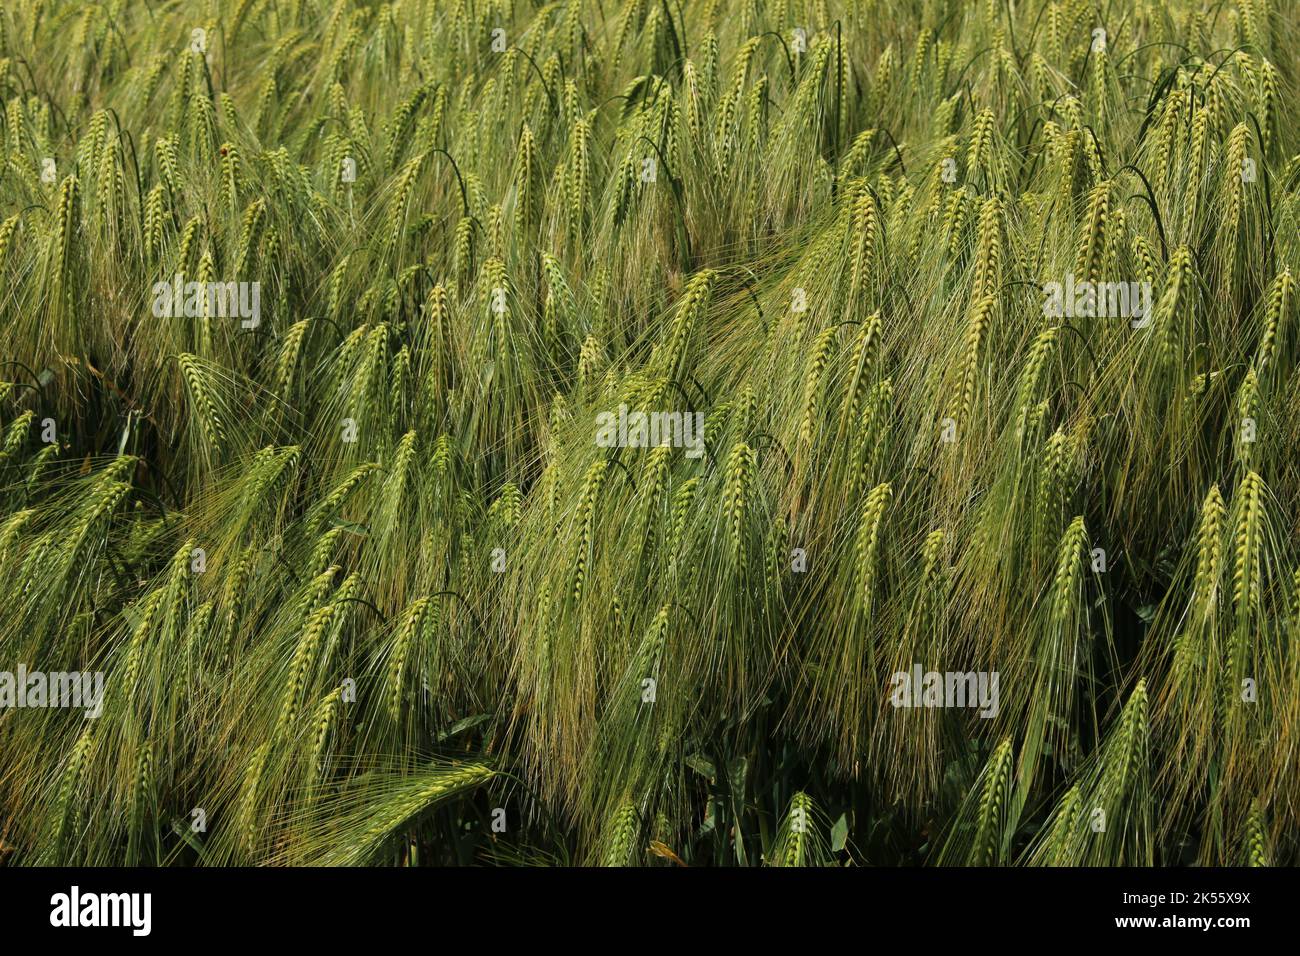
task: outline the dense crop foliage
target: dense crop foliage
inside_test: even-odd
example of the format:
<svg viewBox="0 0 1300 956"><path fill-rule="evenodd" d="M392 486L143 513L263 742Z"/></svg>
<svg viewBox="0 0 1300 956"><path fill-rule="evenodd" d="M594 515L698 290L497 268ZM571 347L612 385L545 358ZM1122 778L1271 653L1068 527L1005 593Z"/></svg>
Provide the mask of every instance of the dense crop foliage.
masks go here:
<svg viewBox="0 0 1300 956"><path fill-rule="evenodd" d="M1296 95L1300 22L1293 0L672 0L14 1L0 9L0 362L0 671L103 672L102 713L10 702L0 710L0 863L1171 864L1296 863L1300 810L1300 139ZM994 706L900 705L898 673L993 676ZM703 442L600 441L601 420L621 411L700 413ZM188 283L242 283L220 307Z"/></svg>

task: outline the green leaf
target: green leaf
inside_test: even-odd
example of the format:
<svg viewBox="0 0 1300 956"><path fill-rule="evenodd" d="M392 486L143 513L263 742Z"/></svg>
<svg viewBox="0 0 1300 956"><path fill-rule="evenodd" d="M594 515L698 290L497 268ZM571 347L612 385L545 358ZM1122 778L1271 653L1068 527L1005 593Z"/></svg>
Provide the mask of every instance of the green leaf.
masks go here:
<svg viewBox="0 0 1300 956"><path fill-rule="evenodd" d="M712 762L706 758L698 754L693 754L686 757L684 762L689 767L706 778L712 783L716 781L716 770Z"/></svg>
<svg viewBox="0 0 1300 956"><path fill-rule="evenodd" d="M491 713L481 713L459 720L448 729L438 734L437 741L441 743L485 722L491 717Z"/></svg>
<svg viewBox="0 0 1300 956"><path fill-rule="evenodd" d="M831 846L832 852L839 852L845 849L847 844L848 830L847 815L842 813L833 826L831 833Z"/></svg>

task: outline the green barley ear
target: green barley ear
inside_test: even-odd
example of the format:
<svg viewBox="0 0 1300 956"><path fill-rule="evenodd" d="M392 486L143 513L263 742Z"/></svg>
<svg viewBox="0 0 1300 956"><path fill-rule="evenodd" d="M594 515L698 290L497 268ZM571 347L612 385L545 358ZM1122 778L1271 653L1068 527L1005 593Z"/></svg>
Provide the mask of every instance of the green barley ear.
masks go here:
<svg viewBox="0 0 1300 956"><path fill-rule="evenodd" d="M600 374L607 366L607 361L602 344L594 334L590 334L583 341L580 348L577 366L577 383L580 390L585 392L595 387Z"/></svg>
<svg viewBox="0 0 1300 956"><path fill-rule="evenodd" d="M1191 242L1198 238L1200 230L1200 217L1201 199L1207 171L1209 165L1207 144L1210 138L1212 110L1208 102L1206 107L1198 111L1192 123L1192 130L1189 163L1189 170L1185 186L1187 193L1187 204L1184 216L1184 227L1185 241Z"/></svg>
<svg viewBox="0 0 1300 956"><path fill-rule="evenodd" d="M1144 678L1138 682L1123 710L1114 737L1107 740L1102 757L1102 773L1099 790L1102 800L1115 811L1107 814L1112 818L1110 826L1115 827L1123 820L1120 809L1141 819L1148 811L1144 804L1148 766L1149 726L1148 722L1146 683Z"/></svg>
<svg viewBox="0 0 1300 956"><path fill-rule="evenodd" d="M971 415L974 409L981 359L982 345L992 317L996 300L990 295L978 301L972 308L966 337L964 355L962 363L960 394L960 404L952 417L964 425L971 421Z"/></svg>
<svg viewBox="0 0 1300 956"><path fill-rule="evenodd" d="M245 856L252 857L257 850L261 825L259 804L261 800L262 779L270 752L271 743L267 742L255 750L244 771L237 817L242 848Z"/></svg>
<svg viewBox="0 0 1300 956"><path fill-rule="evenodd" d="M0 279L3 276L13 242L13 238L21 220L21 214L13 214L0 224Z"/></svg>
<svg viewBox="0 0 1300 956"><path fill-rule="evenodd" d="M541 186L537 181L536 167L538 162L536 141L529 126L526 122L521 133L517 153L517 166L515 178L515 229L521 239L528 236L537 217L540 200L539 193Z"/></svg>
<svg viewBox="0 0 1300 956"><path fill-rule="evenodd" d="M1193 589L1193 598L1201 616L1208 618L1217 605L1217 599L1222 572L1222 551L1223 531L1226 520L1226 508L1220 489L1216 485L1211 487L1202 505L1200 525L1197 536L1197 558Z"/></svg>
<svg viewBox="0 0 1300 956"><path fill-rule="evenodd" d="M1259 605L1261 587L1260 583L1264 484L1258 473L1250 470L1241 481L1234 503L1238 515L1234 538L1233 608L1238 621L1246 622Z"/></svg>
<svg viewBox="0 0 1300 956"><path fill-rule="evenodd" d="M292 862L329 867L374 865L401 834L410 832L433 808L470 793L496 778L496 771L484 762L466 762L434 765L397 775L381 770L359 775L344 791L317 802L310 827L300 845L280 851L293 855ZM340 839L339 825L345 826L347 837Z"/></svg>
<svg viewBox="0 0 1300 956"><path fill-rule="evenodd" d="M1006 841L1002 822L1010 790L1012 763L1012 750L1010 740L1004 739L995 750L989 760L979 802L976 829L968 864L984 866L1004 862Z"/></svg>
<svg viewBox="0 0 1300 956"><path fill-rule="evenodd" d="M224 444L225 438L223 421L218 412L208 372L204 369L196 356L188 353L181 353L176 357L193 409L211 453L217 453Z"/></svg>
<svg viewBox="0 0 1300 956"><path fill-rule="evenodd" d="M592 463L587 473L578 509L579 530L574 560L572 597L576 603L581 600L592 555L593 542L595 537L595 521L600 492L604 484L608 470L608 460L602 459Z"/></svg>
<svg viewBox="0 0 1300 956"><path fill-rule="evenodd" d="M146 821L150 816L155 803L153 755L150 743L146 741L137 748L129 798L129 824L126 860L128 865L136 865L142 862L141 854L145 851L142 843L146 835Z"/></svg>
<svg viewBox="0 0 1300 956"><path fill-rule="evenodd" d="M928 534L923 542L920 581L917 597L918 615L923 631L934 624L942 615L948 574L944 556L948 536L944 529L935 529Z"/></svg>
<svg viewBox="0 0 1300 956"><path fill-rule="evenodd" d="M674 496L671 508L670 528L668 539L668 551L674 561L683 543L701 480L697 477L692 477L683 482Z"/></svg>
<svg viewBox="0 0 1300 956"><path fill-rule="evenodd" d="M134 700L145 649L145 644L159 617L166 593L164 588L156 588L139 605L139 615L131 637L127 644L120 686L123 700L130 702Z"/></svg>
<svg viewBox="0 0 1300 956"><path fill-rule="evenodd" d="M656 527L667 495L670 461L673 449L670 445L662 445L652 450L643 471L643 477L639 485L641 499L634 537L638 553L643 556L652 552L659 537Z"/></svg>
<svg viewBox="0 0 1300 956"><path fill-rule="evenodd" d="M35 412L27 410L13 420L6 429L3 441L0 445L0 463L17 453L26 441L30 432L31 423L35 420Z"/></svg>
<svg viewBox="0 0 1300 956"><path fill-rule="evenodd" d="M864 610L869 610L880 570L878 555L883 520L892 496L891 486L887 483L881 483L871 490L864 503L859 520L855 551L859 585L858 589Z"/></svg>
<svg viewBox="0 0 1300 956"><path fill-rule="evenodd" d="M1112 214L1110 210L1111 183L1104 181L1099 183L1090 191L1087 209L1081 230L1074 272L1077 281L1097 282L1102 278L1101 273L1103 267L1108 219Z"/></svg>
<svg viewBox="0 0 1300 956"><path fill-rule="evenodd" d="M1084 824L1082 816L1082 800L1079 786L1075 785L1065 794L1055 811L1045 839L1046 854L1044 863L1049 866L1063 866L1070 865L1075 844L1080 838Z"/></svg>
<svg viewBox="0 0 1300 956"><path fill-rule="evenodd" d="M238 244L239 251L234 268L234 275L241 276L246 274L255 248L259 240L266 215L266 201L259 198L249 205L243 216Z"/></svg>
<svg viewBox="0 0 1300 956"><path fill-rule="evenodd" d="M692 333L707 307L716 277L716 272L705 268L692 277L678 306L676 317L669 331L668 339L660 356L659 370L669 379L679 378L682 371L686 366Z"/></svg>
<svg viewBox="0 0 1300 956"><path fill-rule="evenodd" d="M836 334L838 330L835 325L823 330L814 344L806 369L803 392L803 414L799 428L798 439L800 449L806 451L812 447L816 422L823 384L823 376L833 347Z"/></svg>
<svg viewBox="0 0 1300 956"><path fill-rule="evenodd" d="M307 331L310 319L304 319L294 323L284 335L275 369L275 391L283 399L287 399L292 386L302 344Z"/></svg>
<svg viewBox="0 0 1300 956"><path fill-rule="evenodd" d="M756 477L756 462L753 450L745 442L737 442L732 449L726 465L723 504L731 556L742 574L747 566L746 528L749 511L754 493L754 484Z"/></svg>
<svg viewBox="0 0 1300 956"><path fill-rule="evenodd" d="M409 605L398 624L389 660L387 678L389 716L396 722L400 721L409 660L416 639L422 632L425 619L430 612L433 601L429 598L420 598Z"/></svg>
<svg viewBox="0 0 1300 956"><path fill-rule="evenodd" d="M247 609L248 592L258 553L256 546L250 545L235 564L221 595L221 605L223 612L221 631L221 645L228 654L233 650L238 633L238 626L241 616Z"/></svg>
<svg viewBox="0 0 1300 956"><path fill-rule="evenodd" d="M190 96L186 113L186 127L191 148L202 162L210 162L215 150L215 142L217 119L215 105L205 89L201 89Z"/></svg>
<svg viewBox="0 0 1300 956"><path fill-rule="evenodd" d="M863 321L853 373L844 401L843 410L846 423L857 419L864 396L867 392L869 385L875 384L880 358L882 330L883 323L880 312L875 312Z"/></svg>
<svg viewBox="0 0 1300 956"><path fill-rule="evenodd" d="M1046 328L1038 334L1031 346L1022 371L1016 399L1016 426L1014 434L1018 440L1026 437L1029 420L1036 398L1043 371L1055 348L1057 336L1057 328Z"/></svg>
<svg viewBox="0 0 1300 956"><path fill-rule="evenodd" d="M304 626L323 605L334 584L341 567L336 563L314 573L305 583L300 593L298 602L294 606L293 620ZM331 548L317 547L317 556L326 556ZM323 537L323 544L325 539L332 539L328 543L332 546L337 537L333 532Z"/></svg>
<svg viewBox="0 0 1300 956"><path fill-rule="evenodd" d="M795 794L791 801L790 813L799 817L798 825L793 828L790 835L788 845L780 855L781 865L792 866L802 866L804 862L807 843L807 824L804 819L810 810L811 801L806 794L801 792Z"/></svg>
<svg viewBox="0 0 1300 956"><path fill-rule="evenodd" d="M995 118L993 111L985 107L976 116L972 126L966 158L966 168L973 173L978 172L983 173L985 183L993 182L996 162L993 149L993 130Z"/></svg>
<svg viewBox="0 0 1300 956"><path fill-rule="evenodd" d="M1252 368L1247 370L1240 389L1237 402L1236 441L1236 454L1243 467L1251 468L1258 456L1256 452L1257 432L1261 430L1259 385L1254 368Z"/></svg>
<svg viewBox="0 0 1300 956"><path fill-rule="evenodd" d="M975 265L971 295L973 300L978 301L988 296L995 296L1000 285L1003 256L1002 208L998 199L994 197L985 201L981 206L977 230Z"/></svg>
<svg viewBox="0 0 1300 956"><path fill-rule="evenodd" d="M145 202L143 233L143 239L146 258L151 262L156 260L161 252L164 217L164 188L162 184L156 184L147 195ZM3 227L0 227L0 269L3 265Z"/></svg>
<svg viewBox="0 0 1300 956"><path fill-rule="evenodd" d="M388 124L389 142L387 156L387 167L395 167L397 159L404 150L414 125L417 110L431 91L433 85L431 81L418 87L404 100L398 106Z"/></svg>
<svg viewBox="0 0 1300 956"><path fill-rule="evenodd" d="M1156 130L1156 164L1153 181L1162 189L1167 185L1171 172L1171 156L1174 152L1178 134L1178 129L1181 124L1184 104L1187 94L1186 90L1175 90L1166 98Z"/></svg>
<svg viewBox="0 0 1300 956"><path fill-rule="evenodd" d="M543 271L546 279L547 291L543 315L543 326L547 344L556 343L561 334L566 334L575 323L575 307L574 294L567 281L558 259L550 253L543 253L542 257Z"/></svg>
<svg viewBox="0 0 1300 956"><path fill-rule="evenodd" d="M1277 69L1271 61L1262 59L1258 95L1259 107L1258 111L1262 132L1264 152L1266 156L1270 153L1277 136L1281 81Z"/></svg>
<svg viewBox="0 0 1300 956"><path fill-rule="evenodd" d="M571 133L571 149L568 170L568 196L567 216L571 239L579 244L585 236L589 219L592 200L591 181L591 147L592 133L590 123L585 119L579 119L573 125Z"/></svg>
<svg viewBox="0 0 1300 956"><path fill-rule="evenodd" d="M630 214L634 200L637 194L637 184L635 154L629 150L624 156L616 174L617 189L613 209L613 222L616 227L623 225Z"/></svg>
<svg viewBox="0 0 1300 956"><path fill-rule="evenodd" d="M1190 248L1185 245L1176 249L1171 257L1165 286L1154 308L1153 328L1162 361L1171 365L1176 360L1185 333L1182 327L1186 320L1186 308L1192 293L1191 287L1194 281L1192 253Z"/></svg>
<svg viewBox="0 0 1300 956"><path fill-rule="evenodd" d="M64 290L66 300L71 310L72 282L71 271L76 248L76 238L80 231L80 222L81 218L79 181L74 175L64 179L60 186L58 201L57 224L57 232L54 241L54 249L57 260L56 276L60 288Z"/></svg>
<svg viewBox="0 0 1300 956"><path fill-rule="evenodd" d="M177 249L175 264L175 271L183 275L188 273L195 249L200 241L199 237L203 228L201 216L195 215L184 226Z"/></svg>
<svg viewBox="0 0 1300 956"><path fill-rule="evenodd" d="M314 665L324 645L326 636L340 616L340 604L336 601L320 608L312 614L303 629L290 663L274 737L281 738L290 733L298 715L302 697ZM347 587L346 581L339 591Z"/></svg>
<svg viewBox="0 0 1300 956"><path fill-rule="evenodd" d="M335 488L309 511L307 517L307 527L312 529L312 533L319 533L367 477L381 468L375 462L364 462L355 467Z"/></svg>
<svg viewBox="0 0 1300 956"><path fill-rule="evenodd" d="M325 694L316 706L313 717L313 737L309 766L315 782L324 777L327 769L327 752L331 735L334 735L343 696L343 687L336 687Z"/></svg>
<svg viewBox="0 0 1300 956"><path fill-rule="evenodd" d="M212 355L212 305L211 300L205 297L200 307L200 320L198 334L200 352L205 355ZM215 278L215 264L210 252L205 251L200 258L196 279L202 289L208 289Z"/></svg>
<svg viewBox="0 0 1300 956"><path fill-rule="evenodd" d="M35 487L44 475L53 459L60 455L60 447L56 444L51 444L44 447L37 455L31 464L31 469L26 480L26 484L29 489Z"/></svg>
<svg viewBox="0 0 1300 956"><path fill-rule="evenodd" d="M602 839L604 845L601 856L601 865L607 867L622 867L636 865L636 846L639 829L639 816L635 807L631 802L620 805L608 823Z"/></svg>
<svg viewBox="0 0 1300 956"><path fill-rule="evenodd" d="M993 866L1007 863L1012 840L1015 835L1016 798L1012 790L1014 766L1014 758L1011 740L1005 737L994 749L962 801L943 838L935 858L940 866Z"/></svg>
<svg viewBox="0 0 1300 956"><path fill-rule="evenodd" d="M1265 374L1270 373L1279 330L1290 313L1290 307L1294 300L1295 280L1290 269L1286 267L1275 279L1268 292L1264 326L1257 351L1256 366Z"/></svg>
<svg viewBox="0 0 1300 956"><path fill-rule="evenodd" d="M846 308L852 310L856 307L859 295L864 293L866 284L875 270L877 219L874 198L864 182L859 184L853 204L850 225L853 247L852 268Z"/></svg>
<svg viewBox="0 0 1300 956"><path fill-rule="evenodd" d="M223 206L233 207L243 187L243 164L238 148L234 143L226 142L219 147L220 163L220 171L219 200Z"/></svg>
<svg viewBox="0 0 1300 956"><path fill-rule="evenodd" d="M1224 189L1225 193L1222 220L1219 229L1221 259L1230 280L1237 263L1237 251L1242 245L1241 228L1245 204L1245 179L1244 172L1247 162L1247 152L1251 137L1250 126L1241 122L1231 131L1225 149Z"/></svg>
<svg viewBox="0 0 1300 956"><path fill-rule="evenodd" d="M176 143L175 139L170 137L163 137L155 140L154 149L161 184L166 186L169 193L176 193L180 187L180 177Z"/></svg>
<svg viewBox="0 0 1300 956"><path fill-rule="evenodd" d="M45 858L50 864L57 865L63 863L67 857L69 840L80 831L79 823L83 812L82 799L82 775L86 765L93 741L92 729L88 728L79 737L69 754L60 778L52 810L49 817L52 822L52 833L44 850Z"/></svg>
<svg viewBox="0 0 1300 956"><path fill-rule="evenodd" d="M406 219L411 197L427 155L421 154L405 164L398 174L392 197L389 204L387 220L390 225L386 234L387 244L390 249L399 248L406 229Z"/></svg>
<svg viewBox="0 0 1300 956"><path fill-rule="evenodd" d="M804 791L797 791L792 795L786 815L781 821L771 848L765 856L765 865L776 867L812 867L834 865L834 859L825 835L825 823L812 798Z"/></svg>
<svg viewBox="0 0 1300 956"><path fill-rule="evenodd" d="M1053 621L1059 626L1063 626L1080 604L1079 590L1082 578L1082 557L1088 541L1084 520L1081 514L1073 519L1061 539L1058 550L1055 574L1053 579L1051 613Z"/></svg>
<svg viewBox="0 0 1300 956"><path fill-rule="evenodd" d="M1248 867L1270 867L1269 842L1265 819L1260 802L1257 798L1252 803L1246 820L1245 833L1245 854Z"/></svg>
<svg viewBox="0 0 1300 956"><path fill-rule="evenodd" d="M840 171L842 175L847 176L861 175L874 139L879 131L875 128L867 128L856 134L853 141L840 164ZM942 168L941 164L936 166L936 175Z"/></svg>

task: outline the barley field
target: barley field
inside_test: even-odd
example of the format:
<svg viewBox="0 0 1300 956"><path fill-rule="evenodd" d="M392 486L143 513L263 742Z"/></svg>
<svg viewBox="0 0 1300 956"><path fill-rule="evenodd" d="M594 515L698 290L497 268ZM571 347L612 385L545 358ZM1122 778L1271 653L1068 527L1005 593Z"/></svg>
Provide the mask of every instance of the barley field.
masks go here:
<svg viewBox="0 0 1300 956"><path fill-rule="evenodd" d="M0 12L0 865L1010 866L1293 865L1300 862L1300 133L1300 10L1294 0L311 0L7 0Z"/></svg>

